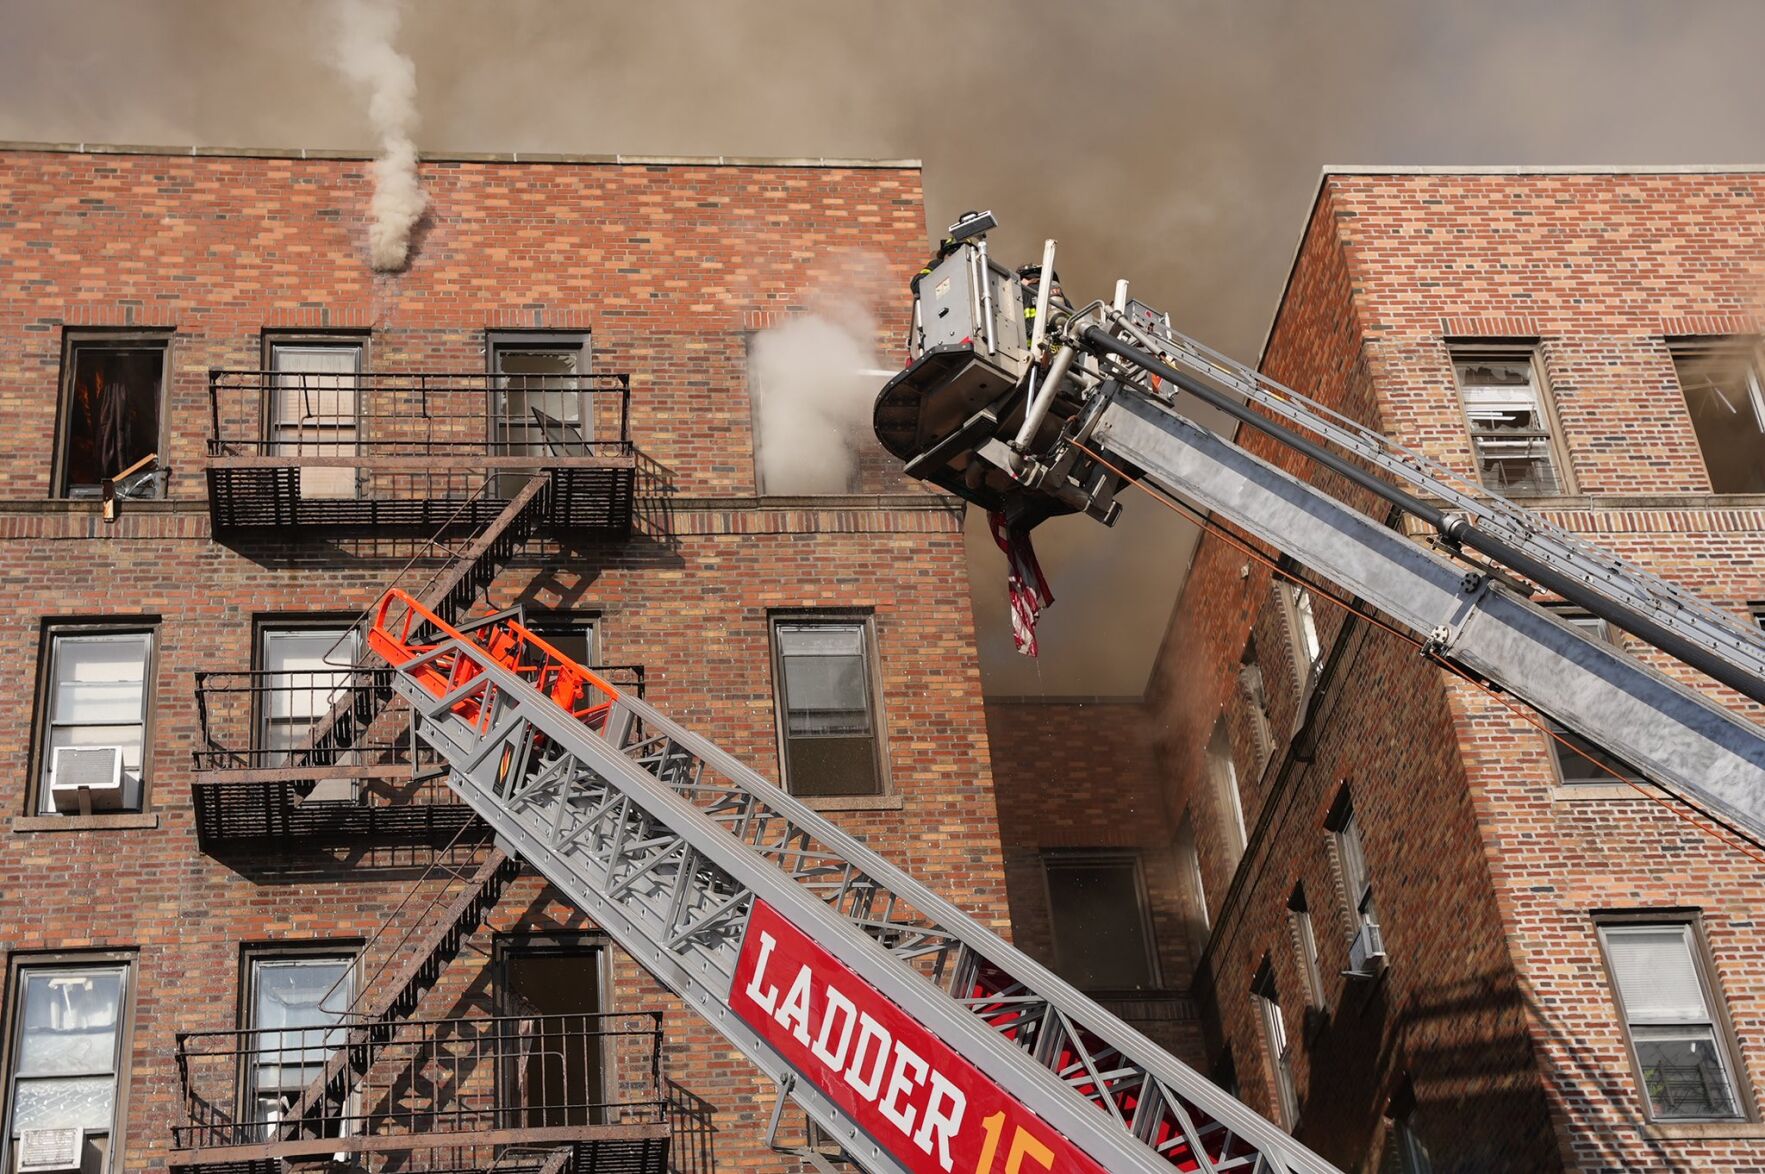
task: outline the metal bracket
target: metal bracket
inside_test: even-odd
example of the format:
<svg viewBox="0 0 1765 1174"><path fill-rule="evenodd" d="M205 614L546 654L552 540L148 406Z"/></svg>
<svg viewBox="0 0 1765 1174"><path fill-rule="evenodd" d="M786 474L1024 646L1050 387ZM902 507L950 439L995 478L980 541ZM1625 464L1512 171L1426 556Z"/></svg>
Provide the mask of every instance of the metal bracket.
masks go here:
<svg viewBox="0 0 1765 1174"><path fill-rule="evenodd" d="M1460 597L1451 616L1446 623L1433 628L1423 643L1423 655L1445 656L1455 646L1466 623L1489 592L1493 582L1491 576L1478 572L1466 572L1461 580Z"/></svg>
<svg viewBox="0 0 1765 1174"><path fill-rule="evenodd" d="M777 1095L765 1138L766 1146L775 1152L799 1158L808 1163L821 1174L843 1174L828 1156L809 1144L795 1146L779 1143L778 1136L784 1111L789 1102L789 1094L796 1082L794 1074L787 1074L777 1081ZM846 1165L855 1166L849 1158L843 1158Z"/></svg>

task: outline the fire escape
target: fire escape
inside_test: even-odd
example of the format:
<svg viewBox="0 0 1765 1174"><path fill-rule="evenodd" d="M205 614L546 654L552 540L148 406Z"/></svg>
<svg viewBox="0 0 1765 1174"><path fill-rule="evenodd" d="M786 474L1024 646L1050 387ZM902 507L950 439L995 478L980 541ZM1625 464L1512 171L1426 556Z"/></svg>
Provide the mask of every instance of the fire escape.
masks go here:
<svg viewBox="0 0 1765 1174"><path fill-rule="evenodd" d="M182 1110L173 1129L173 1168L276 1172L284 1166L348 1161L359 1169L557 1174L595 1170L660 1171L668 1151L659 1013L550 1015L473 1013L444 1019L417 1016L423 1000L519 870L445 783L447 766L417 740L409 707L394 697L390 670L372 665L360 640L344 637L316 665L197 673L193 800L200 845L217 856L322 850L350 860L389 850L431 858L443 888L426 902L400 901L361 961L361 990L317 1025L262 1025L178 1034L176 1056ZM211 433L206 471L213 529L225 541L403 540L451 556L426 565L404 585L440 615L459 621L530 539L624 538L631 530L635 468L627 375L519 377L417 373L306 374L211 371ZM641 666L604 666L606 678L641 693Z"/></svg>

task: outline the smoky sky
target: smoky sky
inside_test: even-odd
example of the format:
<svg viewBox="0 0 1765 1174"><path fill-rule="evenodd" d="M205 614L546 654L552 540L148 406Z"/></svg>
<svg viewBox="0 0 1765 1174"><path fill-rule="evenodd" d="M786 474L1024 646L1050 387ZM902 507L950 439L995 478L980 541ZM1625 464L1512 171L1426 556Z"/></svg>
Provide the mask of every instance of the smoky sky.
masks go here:
<svg viewBox="0 0 1765 1174"><path fill-rule="evenodd" d="M993 246L1002 260L1031 259L1045 235L1059 238L1066 289L1086 301L1126 275L1142 298L1170 310L1180 330L1254 361L1324 164L1744 163L1765 161L1764 3L1743 2L1405 2L929 0L646 0L641 4L553 0L409 0L398 44L417 63L421 150L922 158L931 233L969 207L991 207L1003 221ZM359 94L337 80L324 4L279 0L0 0L0 139L366 149L375 143ZM1194 535L1164 511L1132 498L1116 532L1073 518L1038 533L1058 603L1043 616L1041 660L1015 658L1004 616L1001 560L976 527L970 530L986 682L994 693L1139 694L1182 576Z"/></svg>

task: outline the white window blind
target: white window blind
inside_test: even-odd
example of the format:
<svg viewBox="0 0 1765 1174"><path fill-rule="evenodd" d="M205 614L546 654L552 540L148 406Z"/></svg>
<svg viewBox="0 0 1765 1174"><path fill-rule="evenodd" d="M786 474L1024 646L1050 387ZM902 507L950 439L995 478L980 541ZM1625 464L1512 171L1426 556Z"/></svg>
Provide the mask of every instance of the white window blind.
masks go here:
<svg viewBox="0 0 1765 1174"><path fill-rule="evenodd" d="M1692 954L1688 926L1608 929L1608 951L1630 1022L1647 1024L1709 1022L1710 1016Z"/></svg>
<svg viewBox="0 0 1765 1174"><path fill-rule="evenodd" d="M1601 930L1651 1115L1660 1120L1731 1119L1741 1116L1726 1045L1717 1029L1709 992L1697 965L1695 930L1688 924L1608 925Z"/></svg>
<svg viewBox="0 0 1765 1174"><path fill-rule="evenodd" d="M338 457L354 453L358 436L361 347L353 344L277 345L271 349L274 373L270 452L283 455ZM344 465L300 469L300 489L305 497L352 497L356 491L356 470Z"/></svg>

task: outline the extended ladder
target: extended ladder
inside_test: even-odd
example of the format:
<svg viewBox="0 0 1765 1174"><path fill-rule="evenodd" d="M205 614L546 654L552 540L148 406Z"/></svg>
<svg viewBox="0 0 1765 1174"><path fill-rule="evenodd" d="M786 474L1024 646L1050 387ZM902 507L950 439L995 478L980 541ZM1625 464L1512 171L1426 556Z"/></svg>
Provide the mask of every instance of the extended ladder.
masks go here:
<svg viewBox="0 0 1765 1174"><path fill-rule="evenodd" d="M861 1165L873 1171L1030 1174L1039 1171L1327 1172L1333 1168L1261 1117L733 757L571 661L510 617L462 634L401 591L383 599L367 639L394 669L394 688L414 707L419 735L452 765L451 786L516 851L768 1074Z"/></svg>

